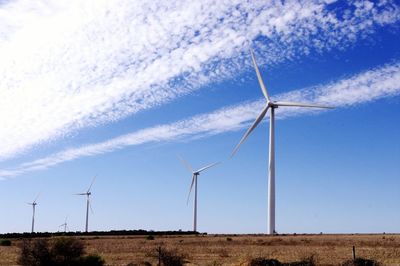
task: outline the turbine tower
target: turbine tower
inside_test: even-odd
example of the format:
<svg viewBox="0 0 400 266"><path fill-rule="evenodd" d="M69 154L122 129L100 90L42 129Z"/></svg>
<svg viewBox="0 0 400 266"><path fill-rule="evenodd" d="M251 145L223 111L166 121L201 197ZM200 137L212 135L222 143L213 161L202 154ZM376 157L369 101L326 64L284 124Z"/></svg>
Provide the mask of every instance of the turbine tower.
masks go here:
<svg viewBox="0 0 400 266"><path fill-rule="evenodd" d="M39 196L39 194L32 203L28 203L26 204L32 205L33 210L32 215L31 233L35 232L34 231L35 215L35 210L37 203L38 202L36 202Z"/></svg>
<svg viewBox="0 0 400 266"><path fill-rule="evenodd" d="M91 210L93 214L93 211L91 207L90 200L91 191L90 190L96 178L96 176L94 176L90 185L87 191L83 193L78 193L74 195L82 195L87 197L86 204L86 217L85 232L88 232L88 227L89 211L89 207Z"/></svg>
<svg viewBox="0 0 400 266"><path fill-rule="evenodd" d="M193 187L194 185L194 196L193 215L193 231L196 232L197 230L197 179L201 172L214 166L220 163L220 162L213 163L194 171L190 164L186 161L183 158L179 157L181 161L187 169L191 172L192 176L192 180L187 200L187 204L189 201L190 195Z"/></svg>
<svg viewBox="0 0 400 266"><path fill-rule="evenodd" d="M320 105L303 103L294 102L274 101L271 100L263 80L256 62L254 54L252 50L250 50L253 64L255 69L259 84L261 88L263 94L266 100L266 104L257 118L251 127L247 131L235 148L232 153L231 157L236 153L241 144L245 141L248 136L257 126L262 120L265 116L269 108L270 109L269 146L269 158L268 193L268 218L267 233L272 235L276 233L275 228L275 109L279 107L298 107L321 108L326 108L330 109L334 107Z"/></svg>

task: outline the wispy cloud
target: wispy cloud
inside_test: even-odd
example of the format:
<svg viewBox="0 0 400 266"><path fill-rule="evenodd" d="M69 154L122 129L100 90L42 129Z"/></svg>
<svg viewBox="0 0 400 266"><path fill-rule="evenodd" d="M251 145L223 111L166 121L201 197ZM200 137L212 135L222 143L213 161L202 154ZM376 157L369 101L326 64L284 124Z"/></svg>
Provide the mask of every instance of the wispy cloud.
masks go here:
<svg viewBox="0 0 400 266"><path fill-rule="evenodd" d="M248 40L253 41L265 59L264 63L274 64L315 51L323 51L333 48L343 48L373 32L376 28L396 23L400 20L400 10L398 5L390 1L373 2L363 1L353 1L338 8L333 1L292 1L267 3L263 1L215 1L211 0L197 1L180 0L155 2L123 0L111 1L100 0L86 1L71 0L41 1L16 0L1 2L0 7L0 109L1 132L0 160L12 157L43 142L60 138L83 127L92 126L120 119L136 112L159 105L199 88L205 84L227 78L243 70L243 66L247 64L248 56L243 54L248 48Z"/></svg>
<svg viewBox="0 0 400 266"><path fill-rule="evenodd" d="M37 160L19 165L16 169L0 170L0 177L5 178L23 174L32 171L44 169L65 162L84 157L97 155L115 151L126 147L149 143L165 141L177 141L185 138L202 137L241 129L254 119L265 103L264 99L256 101L223 108L211 113L204 114L170 124L161 125L141 130L102 142L65 150ZM330 104L339 107L345 107L373 101L382 98L400 94L400 62L375 69L326 85L298 90L283 94L274 96L275 100L287 100ZM301 114L312 111L305 108L279 108L277 114L279 119Z"/></svg>

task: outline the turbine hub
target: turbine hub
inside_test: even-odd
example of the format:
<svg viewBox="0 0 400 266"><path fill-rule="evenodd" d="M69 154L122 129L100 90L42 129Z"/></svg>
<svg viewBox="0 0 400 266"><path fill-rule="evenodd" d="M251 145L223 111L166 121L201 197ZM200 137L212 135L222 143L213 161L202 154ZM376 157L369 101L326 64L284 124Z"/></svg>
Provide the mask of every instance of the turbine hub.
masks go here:
<svg viewBox="0 0 400 266"><path fill-rule="evenodd" d="M267 103L270 108L278 108L278 105L276 104L272 101L268 101L268 103Z"/></svg>

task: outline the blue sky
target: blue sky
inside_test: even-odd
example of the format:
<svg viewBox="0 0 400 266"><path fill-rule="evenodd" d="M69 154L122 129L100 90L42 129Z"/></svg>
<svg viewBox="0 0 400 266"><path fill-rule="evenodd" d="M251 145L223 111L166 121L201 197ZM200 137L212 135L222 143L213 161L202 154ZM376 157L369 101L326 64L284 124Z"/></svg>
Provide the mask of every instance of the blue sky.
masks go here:
<svg viewBox="0 0 400 266"><path fill-rule="evenodd" d="M263 107L263 97L252 66L249 49L253 48L270 95L275 99L335 105L335 110L316 111L281 108L277 110L276 133L276 230L281 233L302 233L399 232L400 172L400 49L400 7L396 1L317 1L277 3L230 1L224 3L206 0L198 3L183 0L152 3L129 1L31 1L0 1L0 141L0 213L0 233L30 231L31 207L25 203L31 201L39 194L36 221L36 231L57 231L67 215L69 230L84 230L85 199L71 194L86 191L93 176L98 175L92 189L92 213L89 222L89 230L136 229L161 230L190 230L192 226L192 203L185 204L191 176L177 158L180 154L196 168L215 161L223 163L199 176L198 228L200 232L221 233L262 233L266 231L267 200L268 118L251 135L232 159L228 156Z"/></svg>

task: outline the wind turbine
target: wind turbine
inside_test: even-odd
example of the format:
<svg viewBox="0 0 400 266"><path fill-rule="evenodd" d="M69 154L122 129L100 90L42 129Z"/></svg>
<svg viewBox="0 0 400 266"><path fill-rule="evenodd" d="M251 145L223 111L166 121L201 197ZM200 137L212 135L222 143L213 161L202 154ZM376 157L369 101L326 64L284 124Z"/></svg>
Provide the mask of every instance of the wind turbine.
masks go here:
<svg viewBox="0 0 400 266"><path fill-rule="evenodd" d="M66 233L68 226L67 225L67 221L68 215L65 219L65 222L62 224L58 226L60 227L64 227L64 233Z"/></svg>
<svg viewBox="0 0 400 266"><path fill-rule="evenodd" d="M194 221L193 222L193 231L196 232L197 230L197 179L201 172L214 166L220 163L220 162L213 163L194 171L190 164L182 158L180 156L179 158L184 165L192 174L192 180L187 200L187 204L189 201L190 195L193 187L194 185L194 195L193 216Z"/></svg>
<svg viewBox="0 0 400 266"><path fill-rule="evenodd" d="M86 215L86 219L85 232L88 232L88 227L89 211L89 207L93 213L90 202L90 200L91 191L90 190L96 178L96 176L94 176L90 185L87 191L83 193L78 193L74 195L81 195L85 196L85 194L87 198Z"/></svg>
<svg viewBox="0 0 400 266"><path fill-rule="evenodd" d="M40 194L38 194L34 201L32 203L28 203L26 204L32 205L33 210L32 217L31 233L35 232L34 231L35 214L35 210L37 203L38 202L36 202Z"/></svg>
<svg viewBox="0 0 400 266"><path fill-rule="evenodd" d="M271 100L263 80L256 62L254 54L252 50L250 50L253 64L255 69L259 84L261 88L263 94L266 100L266 104L259 115L256 119L253 124L247 131L235 148L232 153L231 157L236 153L241 144L245 141L248 136L257 126L262 120L265 116L269 108L270 112L269 143L269 163L268 196L268 218L267 233L272 234L276 233L275 228L275 109L279 107L298 107L321 108L326 108L330 109L334 107L332 107L321 105L294 102L276 101Z"/></svg>

